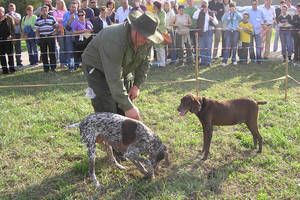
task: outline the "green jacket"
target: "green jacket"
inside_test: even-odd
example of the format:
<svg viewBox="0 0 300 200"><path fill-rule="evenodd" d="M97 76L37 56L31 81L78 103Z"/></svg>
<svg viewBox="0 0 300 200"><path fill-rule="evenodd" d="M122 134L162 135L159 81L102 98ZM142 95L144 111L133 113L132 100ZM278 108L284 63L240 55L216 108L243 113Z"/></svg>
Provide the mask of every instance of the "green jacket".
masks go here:
<svg viewBox="0 0 300 200"><path fill-rule="evenodd" d="M127 22L123 24L113 25L104 29L96 35L86 48L82 55L82 64L83 68L95 68L104 73L107 82L113 99L117 102L119 106L122 110L127 111L134 106L128 96L124 83L124 78L126 78L132 74L134 77L134 82L133 84L139 87L145 81L149 67L150 55L152 44L142 46L136 52L133 48L130 33L130 26Z"/></svg>

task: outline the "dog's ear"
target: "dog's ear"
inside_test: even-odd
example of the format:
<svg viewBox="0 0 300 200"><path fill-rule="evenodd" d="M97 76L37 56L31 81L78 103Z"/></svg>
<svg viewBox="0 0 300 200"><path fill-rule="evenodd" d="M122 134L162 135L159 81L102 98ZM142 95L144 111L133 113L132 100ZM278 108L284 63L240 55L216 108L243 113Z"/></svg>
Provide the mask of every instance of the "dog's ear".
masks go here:
<svg viewBox="0 0 300 200"><path fill-rule="evenodd" d="M201 101L200 103L201 100L195 97L194 97L192 101L191 110L191 112L197 114L201 109Z"/></svg>
<svg viewBox="0 0 300 200"><path fill-rule="evenodd" d="M122 123L121 131L122 137L122 142L124 145L128 145L132 143L136 140L136 136L137 122L133 120L127 119Z"/></svg>

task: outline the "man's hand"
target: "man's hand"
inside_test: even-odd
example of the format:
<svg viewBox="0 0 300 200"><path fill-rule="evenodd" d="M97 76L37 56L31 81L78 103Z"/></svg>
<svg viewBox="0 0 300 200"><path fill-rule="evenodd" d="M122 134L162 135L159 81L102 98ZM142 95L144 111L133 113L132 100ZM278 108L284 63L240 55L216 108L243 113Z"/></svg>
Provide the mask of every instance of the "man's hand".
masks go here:
<svg viewBox="0 0 300 200"><path fill-rule="evenodd" d="M134 107L126 111L125 112L125 116L129 118L135 119L136 120L140 120L140 116L138 108Z"/></svg>
<svg viewBox="0 0 300 200"><path fill-rule="evenodd" d="M136 99L139 95L140 90L139 89L138 87L134 85L135 86L131 87L128 94L130 99L132 100Z"/></svg>

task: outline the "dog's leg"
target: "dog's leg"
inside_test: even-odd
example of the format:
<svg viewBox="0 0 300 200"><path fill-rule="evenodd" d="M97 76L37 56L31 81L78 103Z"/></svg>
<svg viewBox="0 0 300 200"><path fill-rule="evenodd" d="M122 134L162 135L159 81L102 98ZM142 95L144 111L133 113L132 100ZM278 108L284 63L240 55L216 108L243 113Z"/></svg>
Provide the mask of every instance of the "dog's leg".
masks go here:
<svg viewBox="0 0 300 200"><path fill-rule="evenodd" d="M202 160L206 160L208 156L209 152L210 146L213 130L213 128L211 124L207 124L209 125L204 125L203 129L204 131L203 130L204 138L204 144L203 148L204 150L204 154Z"/></svg>
<svg viewBox="0 0 300 200"><path fill-rule="evenodd" d="M95 159L96 155L95 153L96 147L95 143L89 143L87 146L88 150L89 164L89 174L94 183L96 187L96 188L100 188L101 186L97 179L97 178L95 174Z"/></svg>
<svg viewBox="0 0 300 200"><path fill-rule="evenodd" d="M253 120L248 122L247 123L248 128L253 136L253 138L255 149L257 146L257 139L258 141L259 148L257 152L257 153L261 153L262 151L262 138L258 130L257 121L255 120L254 122Z"/></svg>
<svg viewBox="0 0 300 200"><path fill-rule="evenodd" d="M118 168L122 170L124 170L127 168L118 163L116 159L113 154L113 150L111 146L105 143L105 145L104 143L107 154L109 158L109 162L113 164Z"/></svg>

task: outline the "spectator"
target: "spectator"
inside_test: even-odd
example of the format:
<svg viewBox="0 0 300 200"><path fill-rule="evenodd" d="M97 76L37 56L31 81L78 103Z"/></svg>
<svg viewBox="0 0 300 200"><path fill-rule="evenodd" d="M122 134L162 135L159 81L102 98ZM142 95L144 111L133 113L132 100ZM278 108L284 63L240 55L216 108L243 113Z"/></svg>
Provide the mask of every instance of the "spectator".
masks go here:
<svg viewBox="0 0 300 200"><path fill-rule="evenodd" d="M291 16L292 17L295 15L297 15L297 10L295 6L293 6L291 0L286 0L287 10L287 14Z"/></svg>
<svg viewBox="0 0 300 200"><path fill-rule="evenodd" d="M66 63L70 71L74 71L74 65L73 48L73 44L72 29L71 25L73 21L78 19L77 10L78 8L76 3L73 2L70 4L69 11L66 12L63 17L63 24L65 32L66 37L65 38L65 47L64 45Z"/></svg>
<svg viewBox="0 0 300 200"><path fill-rule="evenodd" d="M225 39L225 30L223 30L227 27L224 27L223 21L222 23L222 29L223 27L222 34L222 48L221 57L224 57L224 53L226 48ZM224 14L228 12L229 12L229 5L231 2L231 0L223 0L224 8L224 12L225 10Z"/></svg>
<svg viewBox="0 0 300 200"><path fill-rule="evenodd" d="M159 23L158 28L159 32L163 34L167 32L166 25L166 14L164 10L162 9L162 5L160 2L156 1L153 3L154 7L154 12L158 18L159 19ZM165 67L166 65L166 60L164 44L157 44L153 47L155 47L157 58L157 63L158 67Z"/></svg>
<svg viewBox="0 0 300 200"><path fill-rule="evenodd" d="M179 60L179 65L183 65L184 64L183 60L184 50L186 48L187 55L186 60L188 63L192 63L193 58L192 57L191 41L190 40L189 28L191 25L192 24L190 16L186 14L184 14L184 6L182 5L181 4L178 8L178 13L175 17L173 24L175 26L176 40L176 45L177 53Z"/></svg>
<svg viewBox="0 0 300 200"><path fill-rule="evenodd" d="M145 12L147 10L146 6L143 5L141 1L142 0L134 0L134 5L131 11L138 10L142 12Z"/></svg>
<svg viewBox="0 0 300 200"><path fill-rule="evenodd" d="M260 64L262 63L261 53L262 47L262 43L261 45L262 39L261 34L262 30L262 26L264 22L263 14L261 10L259 9L258 8L258 0L252 0L252 8L247 11L249 14L249 21L251 25L252 23L253 28L253 32L251 37L250 48L250 57L251 61L255 63ZM254 43L255 41L255 45L254 47ZM254 50L255 48L255 52Z"/></svg>
<svg viewBox="0 0 300 200"><path fill-rule="evenodd" d="M112 23L115 23L115 1L113 0L108 0L107 4L106 5L107 9L107 13L106 13Z"/></svg>
<svg viewBox="0 0 300 200"><path fill-rule="evenodd" d="M90 6L89 6L94 12L94 16L99 16L100 12L100 11L97 4L97 0L91 0L90 2Z"/></svg>
<svg viewBox="0 0 300 200"><path fill-rule="evenodd" d="M249 23L249 15L248 13L244 13L243 16L243 21L239 23L240 41L242 44L241 43L240 56L240 63L245 64L249 63L248 62L248 55L251 39L251 37L253 33L253 27L251 23Z"/></svg>
<svg viewBox="0 0 300 200"><path fill-rule="evenodd" d="M291 16L287 14L287 9L288 9L287 5L283 5L282 8L280 16L278 18L279 33L281 42L282 54L283 58L283 62L285 62L288 57L289 62L293 61L292 60L291 58L293 50L292 47L292 34L291 29L292 25L292 20Z"/></svg>
<svg viewBox="0 0 300 200"><path fill-rule="evenodd" d="M154 13L154 8L152 0L146 0L145 7L146 5L146 10L150 12Z"/></svg>
<svg viewBox="0 0 300 200"><path fill-rule="evenodd" d="M90 21L94 18L95 14L94 16L94 10L88 7L89 1L90 0L81 0L81 9L82 9L84 10L86 14L85 18L87 19L85 20L90 20Z"/></svg>
<svg viewBox="0 0 300 200"><path fill-rule="evenodd" d="M293 16L292 23L294 27L293 35L294 35L294 52L294 62L296 63L300 61L300 3L298 4L297 5L297 14Z"/></svg>
<svg viewBox="0 0 300 200"><path fill-rule="evenodd" d="M0 7L0 60L2 68L2 73L4 74L8 74L8 72L14 73L15 71L14 65L13 50L13 46L12 41L10 41L14 36L15 31L14 28L14 24L13 19L9 16L5 15L5 9L2 7ZM9 70L7 67L6 53L8 56L8 60Z"/></svg>
<svg viewBox="0 0 300 200"><path fill-rule="evenodd" d="M222 0L213 0L209 2L209 6L208 7L215 15L218 21L218 23L216 26L214 38L214 44L213 55L213 59L216 59L217 57L218 50L219 44L221 40L222 32L222 18L224 14L225 10L224 5Z"/></svg>
<svg viewBox="0 0 300 200"><path fill-rule="evenodd" d="M26 45L29 57L30 66L31 65L36 65L38 62L38 56L37 43L35 37L36 37L35 30L35 24L37 17L37 16L33 14L33 7L32 5L28 5L26 8L26 16L23 17L21 23L21 28L23 36L21 36L26 38Z"/></svg>
<svg viewBox="0 0 300 200"><path fill-rule="evenodd" d="M194 49L195 47L196 42L195 40L195 36L196 30L195 30L197 26L197 20L193 18L194 13L197 11L197 7L196 9L194 5L194 0L187 0L187 7L184 8L184 13L189 15L192 21L192 24L190 28L191 30L190 29L190 34L191 44Z"/></svg>
<svg viewBox="0 0 300 200"><path fill-rule="evenodd" d="M92 24L89 20L85 19L85 11L82 9L81 8L78 12L78 19L73 21L71 25L73 33L75 34L74 41L74 54L75 70L78 68L81 62L81 55L84 50L92 38L90 34L91 33L93 29L93 25Z"/></svg>
<svg viewBox="0 0 300 200"><path fill-rule="evenodd" d="M201 9L199 9L194 13L193 18L197 20L197 29L199 29L199 33L200 55L201 62L200 63L201 66L210 66L211 62L212 43L213 41L213 31L214 27L218 24L217 18L213 12L209 11L208 6L208 2L207 0L203 0L201 4Z"/></svg>
<svg viewBox="0 0 300 200"><path fill-rule="evenodd" d="M64 0L56 0L56 8L54 12L53 11L53 16L56 20L58 24L57 39L57 40L59 47L58 55L60 63L60 67L63 68L66 63L65 49L65 39L64 34L65 36L63 22L63 17L64 15L67 11L66 7L65 2Z"/></svg>
<svg viewBox="0 0 300 200"><path fill-rule="evenodd" d="M121 0L121 6L117 9L116 14L116 23L122 23L126 21L124 20L127 20L128 15L132 7L128 5L128 0Z"/></svg>
<svg viewBox="0 0 300 200"><path fill-rule="evenodd" d="M178 12L178 5L176 1L175 0L171 0L170 2L171 6L171 10L172 8L174 12L177 16Z"/></svg>
<svg viewBox="0 0 300 200"><path fill-rule="evenodd" d="M20 41L21 35L20 25L21 19L21 15L18 13L16 13L16 5L13 3L9 3L8 7L8 11L10 11L6 14L8 15L14 20L15 28L14 38L12 38L17 40L13 42L15 56L17 67L22 67L21 52L21 39Z"/></svg>
<svg viewBox="0 0 300 200"><path fill-rule="evenodd" d="M43 4L42 6L37 8L34 12L34 16L35 15L39 17L41 14L41 10L44 5L48 5L49 7L49 13L51 16L54 10L54 7L52 5L52 0L43 0Z"/></svg>
<svg viewBox="0 0 300 200"><path fill-rule="evenodd" d="M274 39L273 52L276 52L278 48L279 34L278 20L278 16L279 17L281 13L281 9L282 5L285 5L286 4L286 0L281 0L280 3L280 7L277 7L275 10L275 16L276 14L275 23L275 35Z"/></svg>
<svg viewBox="0 0 300 200"><path fill-rule="evenodd" d="M225 27L225 48L224 55L222 63L223 66L226 66L230 54L231 52L232 63L233 65L237 65L236 56L237 47L239 39L239 34L238 27L240 22L242 18L238 12L237 13L235 5L234 3L230 3L230 8L229 12L225 13L223 17L222 16L222 21Z"/></svg>
<svg viewBox="0 0 300 200"><path fill-rule="evenodd" d="M263 22L262 35L262 55L264 59L268 59L270 54L270 44L272 33L272 27L276 16L275 11L275 9L271 6L272 0L265 0L265 3L258 9L261 9L263 13L264 23Z"/></svg>
<svg viewBox="0 0 300 200"><path fill-rule="evenodd" d="M91 21L93 26L93 33L97 34L99 32L104 28L105 28L113 23L111 22L110 18L107 15L107 8L105 6L101 6L103 7L100 7L100 14L99 16L95 16L93 20Z"/></svg>
<svg viewBox="0 0 300 200"><path fill-rule="evenodd" d="M46 5L44 5L41 10L41 15L37 19L35 23L36 29L36 34L39 39L39 43L41 51L42 60L43 64L44 72L48 72L49 68L54 72L56 68L56 60L55 51L56 49L55 40L54 36L58 27L58 23L57 22L53 16L49 15L49 7ZM48 56L50 59L50 65L49 63Z"/></svg>
<svg viewBox="0 0 300 200"><path fill-rule="evenodd" d="M168 33L169 33L172 40L172 43L167 45L167 58L171 58L171 63L169 64L174 64L176 61L176 56L175 41L175 37L173 28L172 24L175 18L175 14L173 10L171 7L170 3L167 1L165 1L164 6L164 10L166 13L166 26Z"/></svg>

